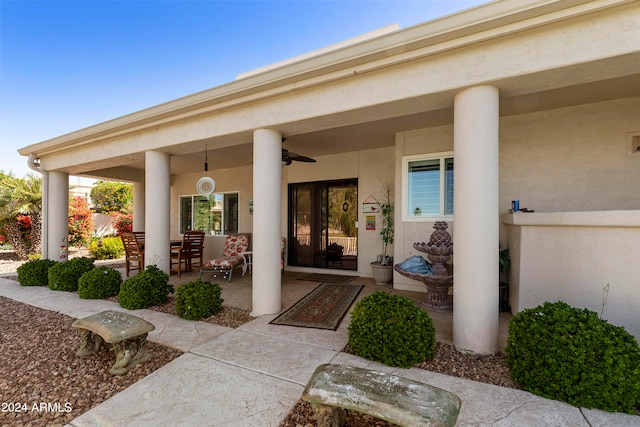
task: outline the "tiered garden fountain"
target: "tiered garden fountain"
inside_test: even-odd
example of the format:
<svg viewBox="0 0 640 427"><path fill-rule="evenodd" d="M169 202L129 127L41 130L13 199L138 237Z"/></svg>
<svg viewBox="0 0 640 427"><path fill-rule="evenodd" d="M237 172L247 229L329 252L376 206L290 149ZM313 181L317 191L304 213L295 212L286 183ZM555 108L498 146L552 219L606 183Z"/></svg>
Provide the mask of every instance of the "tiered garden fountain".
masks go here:
<svg viewBox="0 0 640 427"><path fill-rule="evenodd" d="M427 293L426 300L421 304L427 308L439 311L452 311L453 305L449 298L449 289L453 284L453 275L449 273L446 264L450 259L453 252L453 245L451 239L451 235L447 232L448 224L443 221L438 221L433 225L435 230L432 234L428 243L421 242L412 244L414 248L419 251L427 254L428 259L432 265L433 274L412 273L401 269L399 263L394 266L395 271L407 277L421 281L427 286Z"/></svg>

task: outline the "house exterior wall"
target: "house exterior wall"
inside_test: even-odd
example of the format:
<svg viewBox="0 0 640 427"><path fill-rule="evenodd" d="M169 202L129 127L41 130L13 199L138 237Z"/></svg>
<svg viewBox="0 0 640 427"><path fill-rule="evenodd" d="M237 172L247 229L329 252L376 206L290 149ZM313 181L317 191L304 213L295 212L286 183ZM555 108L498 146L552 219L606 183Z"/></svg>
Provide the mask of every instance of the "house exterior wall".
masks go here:
<svg viewBox="0 0 640 427"><path fill-rule="evenodd" d="M502 117L500 123L500 214L508 213L513 199L519 199L521 207L545 212L629 209L640 209L640 154L627 155L627 133L640 131L640 96L610 101L512 116ZM395 181L397 190L402 187L402 156L453 151L453 125L447 125L398 133L396 139ZM428 241L434 222L402 222L401 197L398 191L396 197L396 227L395 262L399 263L411 256L421 254L413 248L413 242ZM400 289L426 292L426 287L421 283L394 272L394 286ZM502 248L508 247L506 226L501 223L500 240ZM453 237L455 225L449 221L449 231Z"/></svg>
<svg viewBox="0 0 640 427"><path fill-rule="evenodd" d="M238 192L239 214L239 232L247 232L252 233L253 229L252 216L249 212L249 201L252 197L253 190L252 173L251 166L198 173L179 176L172 176L171 193L170 234L172 240L180 239L179 228L179 218L180 212L179 197L186 196L198 195L196 187L198 180L205 175L214 179L216 183L215 193ZM205 244L204 259L210 259L221 255L224 247L225 236L205 236Z"/></svg>
<svg viewBox="0 0 640 427"><path fill-rule="evenodd" d="M379 222L375 231L365 229L365 216L361 208L362 203L370 194L380 200L382 182L393 182L394 164L393 146L384 148L317 157L317 163L295 163L283 168L283 180L281 188L282 212L281 234L286 237L287 223L287 199L288 183L293 183L352 178L358 178L358 222L360 226L358 230L358 275L371 276L370 262L375 261L377 254L381 253L381 241L379 237ZM239 192L239 232L253 232L253 216L249 214L249 200L253 198L252 167L242 167L220 171L210 171L205 175L212 177L216 182L216 192ZM172 177L171 198L171 239L180 239L179 228L179 197L197 195L196 182L205 174L200 173ZM221 255L224 245L224 236L205 236L205 260Z"/></svg>
<svg viewBox="0 0 640 427"><path fill-rule="evenodd" d="M640 210L504 214L502 220L507 226L509 247L512 254L512 268L510 274L510 304L514 313L526 309L535 307L546 302L563 301L575 307L584 308L594 311L614 325L622 326L640 341L640 317L637 312L640 305L640 265L637 260L640 253Z"/></svg>
<svg viewBox="0 0 640 427"><path fill-rule="evenodd" d="M376 230L366 230L365 224L367 214L362 212L362 203L370 196L380 200L383 182L393 182L394 170L394 150L392 146L393 141L389 141L390 147L345 153L338 155L316 157L317 163L295 163L285 168L284 176L288 183L293 183L352 178L358 178L358 262L357 273L362 276L371 276L371 268L369 263L376 260L376 256L382 252L382 242L379 235L380 219L376 214ZM286 187L283 193L283 199L286 203ZM282 230L286 230L286 218L284 218L285 223Z"/></svg>
<svg viewBox="0 0 640 427"><path fill-rule="evenodd" d="M520 199L520 206L542 212L610 210L621 209L640 209L640 153L627 156L627 133L640 131L640 96L611 101L508 117L501 119L500 140L500 212L509 212L511 199Z"/></svg>
<svg viewBox="0 0 640 427"><path fill-rule="evenodd" d="M401 132L396 134L395 141L395 186L396 190L395 199L395 229L394 264L400 263L411 256L420 255L426 258L426 254L419 252L413 248L413 242L428 242L433 229L434 221L414 222L402 222L402 157L420 154L429 154L445 152L453 152L453 125L447 125L424 129ZM427 292L424 283L406 277L394 271L394 287L398 289L422 292ZM449 226L448 230L453 238L453 221L448 221Z"/></svg>

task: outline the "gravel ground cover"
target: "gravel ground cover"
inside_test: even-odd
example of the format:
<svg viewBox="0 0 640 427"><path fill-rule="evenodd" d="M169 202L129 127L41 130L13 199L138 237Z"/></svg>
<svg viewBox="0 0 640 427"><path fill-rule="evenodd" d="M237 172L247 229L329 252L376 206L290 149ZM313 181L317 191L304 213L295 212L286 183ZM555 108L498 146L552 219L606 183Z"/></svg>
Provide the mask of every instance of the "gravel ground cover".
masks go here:
<svg viewBox="0 0 640 427"><path fill-rule="evenodd" d="M115 361L115 355L104 347L96 354L86 358L79 358L74 355L80 345L78 335L71 325L76 319L59 313L38 308L2 297L0 297L0 400L0 426L61 426L131 385L182 354L179 350L173 349L153 343L147 343L153 356L149 361L135 367L125 375L113 376L108 372Z"/></svg>

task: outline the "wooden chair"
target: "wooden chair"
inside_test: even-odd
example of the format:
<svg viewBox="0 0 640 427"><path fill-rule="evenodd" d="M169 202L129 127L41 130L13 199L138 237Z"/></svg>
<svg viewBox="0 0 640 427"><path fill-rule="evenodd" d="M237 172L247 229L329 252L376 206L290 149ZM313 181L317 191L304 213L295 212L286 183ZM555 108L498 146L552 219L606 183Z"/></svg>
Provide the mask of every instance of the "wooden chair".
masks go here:
<svg viewBox="0 0 640 427"><path fill-rule="evenodd" d="M143 231L132 231L132 232L136 237L137 240L140 247L144 250L145 238L145 232Z"/></svg>
<svg viewBox="0 0 640 427"><path fill-rule="evenodd" d="M179 278L181 276L182 268L182 264L184 261L184 271L192 271L194 258L196 260L195 264L201 267L203 266L203 250L205 233L201 231L191 231L185 233L180 247L172 248L171 253L171 272L177 272ZM177 270L173 269L174 262L177 266Z"/></svg>
<svg viewBox="0 0 640 427"><path fill-rule="evenodd" d="M204 264L203 258L204 256L204 247L205 233L202 231L189 231L183 237L183 244L188 252L186 253L188 266L188 270L191 271L194 265L201 268Z"/></svg>
<svg viewBox="0 0 640 427"><path fill-rule="evenodd" d="M130 271L133 270L138 270L142 271L144 268L144 251L139 242L136 234L130 232L120 233L120 235L125 251L126 277L129 277Z"/></svg>
<svg viewBox="0 0 640 427"><path fill-rule="evenodd" d="M222 275L222 277L227 277L229 282L231 282L233 270L236 266L243 264L244 260L242 253L248 250L250 241L250 234L230 234L226 236L224 249L222 257L210 260L200 269L199 277L202 278L203 273L212 273L213 277L217 277L218 273Z"/></svg>

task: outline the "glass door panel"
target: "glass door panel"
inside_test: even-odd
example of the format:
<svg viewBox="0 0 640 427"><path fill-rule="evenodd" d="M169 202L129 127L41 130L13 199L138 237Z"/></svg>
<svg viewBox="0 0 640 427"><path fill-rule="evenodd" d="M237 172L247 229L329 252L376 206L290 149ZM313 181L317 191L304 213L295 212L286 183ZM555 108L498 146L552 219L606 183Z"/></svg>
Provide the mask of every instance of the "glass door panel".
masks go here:
<svg viewBox="0 0 640 427"><path fill-rule="evenodd" d="M357 213L357 179L350 180L328 181L294 184L289 185L289 256L288 265L357 270L357 231L356 227Z"/></svg>

